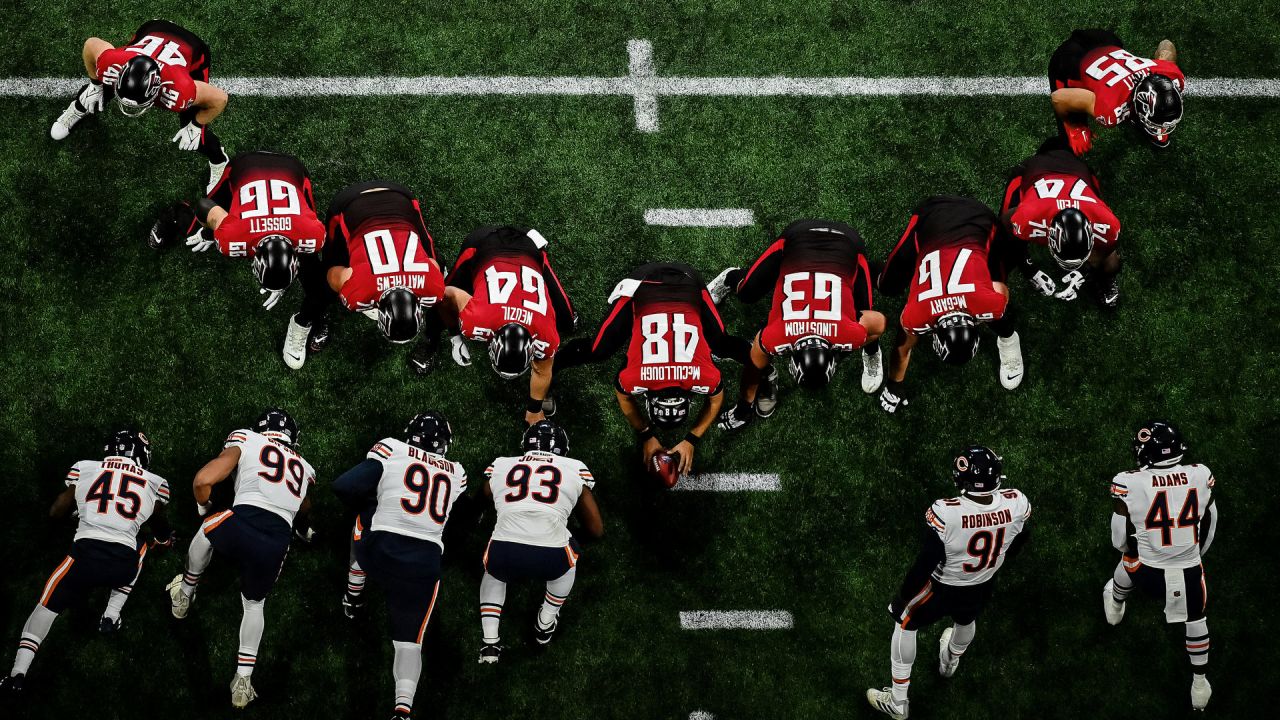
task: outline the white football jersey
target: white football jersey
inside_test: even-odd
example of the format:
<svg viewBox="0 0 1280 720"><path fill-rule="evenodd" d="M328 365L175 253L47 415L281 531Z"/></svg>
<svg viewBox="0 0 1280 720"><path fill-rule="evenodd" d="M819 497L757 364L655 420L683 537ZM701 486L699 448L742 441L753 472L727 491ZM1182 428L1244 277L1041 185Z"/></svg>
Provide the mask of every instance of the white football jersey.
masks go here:
<svg viewBox="0 0 1280 720"><path fill-rule="evenodd" d="M1117 474L1111 483L1111 495L1125 503L1130 521L1134 527L1140 562L1160 569L1186 569L1200 564L1199 523L1211 500L1214 481L1213 473L1204 465L1188 464L1162 468L1154 467Z"/></svg>
<svg viewBox="0 0 1280 720"><path fill-rule="evenodd" d="M440 455L426 451L394 438L384 438L367 453L367 458L379 461L383 468L377 491L378 502L370 524L370 531L386 531L433 542L443 548L443 531L454 503L467 489L466 473L462 466Z"/></svg>
<svg viewBox="0 0 1280 720"><path fill-rule="evenodd" d="M594 488L594 479L584 463L574 459L544 452L533 451L518 457L497 458L486 471L498 518L491 539L547 547L562 547L568 544L571 536L566 524L585 488Z"/></svg>
<svg viewBox="0 0 1280 720"><path fill-rule="evenodd" d="M1031 513L1031 506L1026 496L1016 489L1000 489L993 494L993 503L984 505L964 496L937 500L926 513L926 522L939 535L945 547L946 558L932 573L933 579L949 586L972 586L984 583L991 579L1005 561L1005 551L1023 529Z"/></svg>
<svg viewBox="0 0 1280 720"><path fill-rule="evenodd" d="M144 469L127 457L111 456L101 461L87 460L76 463L66 477L66 486L74 488L79 521L74 540L91 539L120 543L136 549L138 532L157 507L169 503L170 487L165 479Z"/></svg>
<svg viewBox="0 0 1280 720"><path fill-rule="evenodd" d="M315 474L311 465L287 445L251 430L242 429L231 432L223 448L239 447L241 454L236 473L234 504L258 507L275 513L291 525L308 491L315 481Z"/></svg>

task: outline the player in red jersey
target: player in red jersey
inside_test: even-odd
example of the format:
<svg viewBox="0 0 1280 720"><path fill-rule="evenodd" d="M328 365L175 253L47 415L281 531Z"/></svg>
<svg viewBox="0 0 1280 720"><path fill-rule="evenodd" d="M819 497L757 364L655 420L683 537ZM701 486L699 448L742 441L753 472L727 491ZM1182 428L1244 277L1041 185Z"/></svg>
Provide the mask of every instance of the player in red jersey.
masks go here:
<svg viewBox="0 0 1280 720"><path fill-rule="evenodd" d="M207 43L190 31L168 20L148 20L134 33L127 46L118 48L95 36L85 41L82 55L89 82L79 90L74 100L50 128L53 140L63 140L82 118L100 111L112 97L126 116L136 117L156 105L179 114L180 128L172 139L183 150L199 151L209 161L210 173L207 189L211 190L221 175L228 158L218 138L207 127L225 108L228 98L226 92L209 83L211 55Z"/></svg>
<svg viewBox="0 0 1280 720"><path fill-rule="evenodd" d="M576 323L576 313L567 294L551 266L546 252L547 240L534 229L512 226L485 226L466 236L456 264L447 278L447 296L441 313L450 332L461 332L451 337L453 359L461 366L471 365L466 340L486 343L492 367L500 377L511 380L530 370L529 397L524 415L530 425L555 412L555 404L549 393L555 356L563 336L570 334Z"/></svg>
<svg viewBox="0 0 1280 720"><path fill-rule="evenodd" d="M1161 148L1169 146L1171 134L1182 117L1185 77L1176 63L1177 55L1175 45L1167 39L1159 43L1154 59L1141 58L1127 51L1119 37L1107 30L1076 30L1051 56L1049 70L1051 100L1062 134L1066 136L1074 153L1081 156L1092 146L1092 133L1088 126L1090 116L1103 127L1111 127L1130 121L1142 130L1154 146Z"/></svg>
<svg viewBox="0 0 1280 720"><path fill-rule="evenodd" d="M943 362L954 365L966 364L977 352L979 339L978 324L987 322L996 333L1000 361L999 381L1007 389L1015 389L1022 381L1023 367L1019 337L1008 309L1008 289L1004 281L1011 242L1003 237L995 214L983 204L973 199L949 196L932 196L916 207L907 228L880 274L876 285L882 293L906 295L906 302L900 318L900 329L889 367L889 377L879 398L883 409L892 413L905 402L902 386L912 350L921 336L930 334L935 351Z"/></svg>
<svg viewBox="0 0 1280 720"><path fill-rule="evenodd" d="M435 312L423 313L439 305L445 290L441 265L431 236L422 217L419 201L409 188L389 181L368 181L351 185L337 195L328 209L328 238L321 261L303 279L305 295L301 310L290 318L283 351L284 362L292 369L302 368L308 352L320 352L330 340L327 307L337 298L348 311L360 312L376 320L385 338L396 344L408 343L418 337L425 325L425 335L410 357L410 365L426 364L429 371L430 357L438 340L439 326Z"/></svg>
<svg viewBox="0 0 1280 720"><path fill-rule="evenodd" d="M791 377L802 387L819 388L830 382L839 356L863 347L863 391L874 394L884 378L877 339L885 329L885 316L872 309L872 278L865 251L865 244L856 230L844 223L825 220L801 220L791 223L747 271L729 267L707 286L712 299L718 303L731 292L742 302L754 303L772 293L772 306L767 320L753 340L750 363L743 365L739 404L721 414L718 426L729 431L745 426L753 416L770 417L777 404L777 372L770 363L775 356L788 356Z"/></svg>
<svg viewBox="0 0 1280 720"><path fill-rule="evenodd" d="M1101 197L1099 181L1087 165L1072 153L1062 136L1048 139L1036 153L1011 170L1001 210L1001 220L1012 235L1025 243L1013 243L1021 261L1014 263L1042 294L1053 295L1057 286L1047 273L1037 267L1027 251L1029 243L1046 246L1057 265L1069 273L1061 279L1065 286L1056 296L1061 299L1072 300L1086 280L1092 280L1098 300L1104 307L1115 308L1119 299L1117 276L1121 268L1121 256L1116 250L1121 226L1119 221Z"/></svg>
<svg viewBox="0 0 1280 720"><path fill-rule="evenodd" d="M692 395L705 396L705 405L684 438L666 451L679 457L680 474L689 473L696 447L719 413L723 398L721 375L711 356L732 358L744 364L750 362L750 345L746 340L728 334L700 275L690 266L678 263L648 263L636 269L615 287L609 299L611 307L594 340L579 339L568 344L556 363L556 371L583 363L604 361L626 345L626 362L617 376L615 390L617 402L643 448L643 462L647 468L653 455L665 448L653 430L669 430L683 425L690 414Z"/></svg>

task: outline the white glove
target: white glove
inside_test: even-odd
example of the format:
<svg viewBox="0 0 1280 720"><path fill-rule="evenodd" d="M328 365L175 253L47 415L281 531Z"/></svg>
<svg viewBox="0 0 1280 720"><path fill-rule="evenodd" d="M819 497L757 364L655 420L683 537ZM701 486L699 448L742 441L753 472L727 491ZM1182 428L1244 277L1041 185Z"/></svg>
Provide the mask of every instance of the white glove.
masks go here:
<svg viewBox="0 0 1280 720"><path fill-rule="evenodd" d="M193 122L187 124L178 131L172 139L172 141L177 143L182 151L193 151L199 149L202 128L197 123Z"/></svg>
<svg viewBox="0 0 1280 720"><path fill-rule="evenodd" d="M192 252L204 252L216 245L216 241L205 235L204 228L200 228L186 239L186 245L190 248Z"/></svg>
<svg viewBox="0 0 1280 720"><path fill-rule="evenodd" d="M362 314L373 321L378 322L379 320L379 313L376 307L361 311Z"/></svg>
<svg viewBox="0 0 1280 720"><path fill-rule="evenodd" d="M454 362L460 366L471 366L471 359L469 349L466 344L464 339L460 333L451 337L451 354Z"/></svg>
<svg viewBox="0 0 1280 720"><path fill-rule="evenodd" d="M105 100L102 83L89 83L81 94L79 100L89 113L97 113L103 109Z"/></svg>
<svg viewBox="0 0 1280 720"><path fill-rule="evenodd" d="M1066 301L1074 301L1078 295L1079 288L1083 286L1085 279L1084 275L1077 270L1073 270L1062 278L1061 282L1065 285L1064 289L1055 295L1056 298Z"/></svg>
<svg viewBox="0 0 1280 720"><path fill-rule="evenodd" d="M1034 288L1044 296L1052 296L1055 292L1056 286L1052 278L1042 270L1037 270L1030 280Z"/></svg>
<svg viewBox="0 0 1280 720"><path fill-rule="evenodd" d="M269 310L273 308L285 294L285 290L269 290L265 288L260 288L260 295L267 295L267 296L262 305L264 309Z"/></svg>
<svg viewBox="0 0 1280 720"><path fill-rule="evenodd" d="M211 507L211 503L205 502L207 503L197 503L197 510L199 517L205 517L208 513Z"/></svg>

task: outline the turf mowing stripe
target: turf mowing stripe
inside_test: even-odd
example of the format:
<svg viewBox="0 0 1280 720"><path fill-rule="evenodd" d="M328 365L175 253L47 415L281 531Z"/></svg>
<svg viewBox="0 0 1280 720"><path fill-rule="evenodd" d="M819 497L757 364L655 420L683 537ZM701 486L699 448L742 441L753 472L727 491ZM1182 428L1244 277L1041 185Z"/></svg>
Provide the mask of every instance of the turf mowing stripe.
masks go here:
<svg viewBox="0 0 1280 720"><path fill-rule="evenodd" d="M646 210L644 218L646 224L651 225L673 227L746 227L754 224L754 212L749 209L696 209L686 208L680 209L659 208Z"/></svg>
<svg viewBox="0 0 1280 720"><path fill-rule="evenodd" d="M738 492L749 491L758 491L775 492L780 490L780 477L774 474L736 473L701 473L682 477L672 489L678 491Z"/></svg>
<svg viewBox="0 0 1280 720"><path fill-rule="evenodd" d="M687 630L713 630L730 629L753 630L791 630L795 622L790 612L781 610L753 611L725 611L707 610L705 611L680 611L679 616L681 628Z"/></svg>

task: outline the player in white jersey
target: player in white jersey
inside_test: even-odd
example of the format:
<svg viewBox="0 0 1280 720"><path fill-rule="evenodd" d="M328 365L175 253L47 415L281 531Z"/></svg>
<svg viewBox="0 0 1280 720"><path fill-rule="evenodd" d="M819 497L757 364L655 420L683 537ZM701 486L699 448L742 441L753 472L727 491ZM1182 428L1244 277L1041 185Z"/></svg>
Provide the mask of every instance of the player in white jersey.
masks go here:
<svg viewBox="0 0 1280 720"><path fill-rule="evenodd" d="M1117 474L1110 485L1115 507L1111 522L1112 543L1123 555L1103 590L1104 613L1109 624L1118 625L1123 618L1126 599L1135 586L1162 602L1167 623L1184 623L1186 649L1192 668L1191 698L1193 709L1205 709L1211 696L1211 687L1206 677L1210 639L1205 612L1207 591L1201 558L1213 541L1220 512L1213 496L1214 476L1206 466L1181 463L1187 448L1177 428L1165 421L1150 421L1138 429L1133 444L1139 470Z"/></svg>
<svg viewBox="0 0 1280 720"><path fill-rule="evenodd" d="M404 430L404 439L385 438L374 445L363 462L336 478L334 492L357 517L352 535L352 551L343 606L348 617L356 617L364 605L363 594L367 578L383 587L391 628L396 699L392 718L409 718L421 672L423 639L438 595L444 530L455 503L467 489L467 476L462 466L445 458L453 437L448 421L437 411L415 415Z"/></svg>
<svg viewBox="0 0 1280 720"><path fill-rule="evenodd" d="M976 621L993 593L995 573L1026 544L1030 502L1018 489L1001 489L1004 478L1001 458L984 446L967 447L954 460L952 475L961 495L936 501L926 513L925 544L888 610L895 622L891 644L892 687L866 690L867 700L874 708L897 720L909 717L908 689L916 651L916 631L948 616L954 623L940 637L939 672L944 677L951 677L976 633Z"/></svg>
<svg viewBox="0 0 1280 720"><path fill-rule="evenodd" d="M497 458L488 469L484 493L494 501L498 518L484 557L485 572L480 589L480 611L483 640L479 663L497 663L501 653L499 628L508 582L530 580L546 583L546 594L533 625L537 644L548 645L557 629L559 612L573 587L580 550L567 525L575 511L586 533L595 539L603 536L603 523L591 490L595 481L584 463L568 457L568 438L564 430L551 421L542 420L529 427L523 438L524 456Z"/></svg>
<svg viewBox="0 0 1280 720"><path fill-rule="evenodd" d="M0 690L7 694L19 693L33 659L59 613L83 599L96 587L112 588L106 610L100 622L100 630L107 634L120 629L120 613L140 572L149 546L168 547L173 542L164 511L170 492L167 480L147 470L151 456L150 443L144 434L135 430L119 430L106 438L103 461L85 460L74 464L66 478L66 489L59 495L49 513L55 517L64 517L76 509L79 521L70 553L60 563L45 584L38 603L24 625L14 664L9 675L0 680Z"/></svg>
<svg viewBox="0 0 1280 720"><path fill-rule="evenodd" d="M293 534L305 541L310 537L306 519L310 504L307 493L316 480L313 468L297 452L298 428L293 419L281 409L268 409L256 420L253 430L237 429L228 436L221 453L198 471L192 486L200 515L205 518L189 547L185 573L175 577L167 586L174 618L186 618L202 576L212 559L215 550L238 564L243 608L236 673L231 684L232 705L242 709L257 696L250 679L255 666L264 627L263 602L280 574ZM234 500L230 509L210 514L212 488L235 474Z"/></svg>

